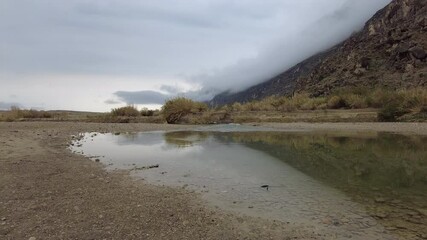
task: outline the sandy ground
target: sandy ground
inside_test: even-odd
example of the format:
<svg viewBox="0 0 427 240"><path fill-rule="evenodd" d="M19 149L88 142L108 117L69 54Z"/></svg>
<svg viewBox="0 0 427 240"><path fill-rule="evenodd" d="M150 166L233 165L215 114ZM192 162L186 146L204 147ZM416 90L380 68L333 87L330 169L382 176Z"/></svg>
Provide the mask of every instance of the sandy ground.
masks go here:
<svg viewBox="0 0 427 240"><path fill-rule="evenodd" d="M199 195L180 189L154 186L133 180L124 172L107 173L101 164L93 162L81 156L70 153L67 147L72 134L91 131L109 131L116 132L178 129L191 128L191 126L180 126L145 124L66 123L31 122L33 123L0 123L0 239L179 239L325 239L313 230L296 226L291 223L283 223L232 214L219 209L213 209L200 199ZM261 124L278 129L296 129L319 130L326 129L364 131L385 131L412 134L427 134L427 124L391 124L377 123L355 124L295 124Z"/></svg>

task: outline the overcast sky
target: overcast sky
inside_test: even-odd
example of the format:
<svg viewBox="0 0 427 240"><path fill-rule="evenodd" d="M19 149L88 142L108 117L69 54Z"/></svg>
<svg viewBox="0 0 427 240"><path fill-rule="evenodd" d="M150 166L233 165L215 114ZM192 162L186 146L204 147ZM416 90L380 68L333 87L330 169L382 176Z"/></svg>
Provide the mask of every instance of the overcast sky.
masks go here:
<svg viewBox="0 0 427 240"><path fill-rule="evenodd" d="M238 91L260 82L265 81L311 55L335 45L359 29L378 10L388 4L389 0L200 0L0 0L0 109L15 105L27 108L109 111L111 108L133 103L139 106L158 107L169 97L182 94L199 100L207 100L217 93L227 90Z"/></svg>

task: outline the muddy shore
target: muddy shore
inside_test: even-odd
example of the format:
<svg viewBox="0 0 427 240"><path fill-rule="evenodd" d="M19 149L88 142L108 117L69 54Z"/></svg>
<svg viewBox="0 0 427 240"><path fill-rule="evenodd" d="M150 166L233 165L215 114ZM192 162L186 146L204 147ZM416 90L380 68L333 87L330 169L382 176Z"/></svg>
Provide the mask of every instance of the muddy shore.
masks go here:
<svg viewBox="0 0 427 240"><path fill-rule="evenodd" d="M157 130L188 129L193 126L150 124L63 123L43 122L32 122L30 123L0 123L0 239L224 239L326 239L311 229L301 227L291 223L283 223L233 214L208 206L197 194L181 189L154 186L131 179L126 172L106 172L101 164L89 161L85 157L73 154L66 148L73 134L95 131L128 132ZM397 123L335 124L301 124L260 124L264 126L281 129L380 131L427 135L427 124Z"/></svg>

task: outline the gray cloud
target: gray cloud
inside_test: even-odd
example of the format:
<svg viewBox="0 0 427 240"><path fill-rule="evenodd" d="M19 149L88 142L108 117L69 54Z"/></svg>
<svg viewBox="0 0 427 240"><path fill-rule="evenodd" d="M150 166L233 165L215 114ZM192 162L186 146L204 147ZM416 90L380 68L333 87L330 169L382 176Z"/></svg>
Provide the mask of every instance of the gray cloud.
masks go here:
<svg viewBox="0 0 427 240"><path fill-rule="evenodd" d="M24 107L21 104L13 102L1 102L0 100L0 110L8 110L13 106L15 106L20 108Z"/></svg>
<svg viewBox="0 0 427 240"><path fill-rule="evenodd" d="M354 31L358 30L369 17L392 0L268 0L249 0L241 1L219 0L190 1L186 0L89 0L52 1L48 0L1 0L0 8L0 95L5 96L19 92L20 99L15 100L10 97L1 99L8 102L18 101L29 106L46 102L55 103L61 106L81 107L85 109L101 108L116 102L107 95L118 91L114 95L124 102L139 104L151 103L162 104L165 98L179 94L199 100L207 100L217 93L227 90L238 91L272 77L302 60L343 40ZM85 99L68 98L56 101L57 94L83 96L78 86L67 85L73 76L84 82ZM196 88L184 94L178 81L185 81L184 85L193 84ZM108 78L102 87L96 79L104 77ZM34 85L34 76L45 79L38 82L44 84ZM39 91L21 87L33 84ZM157 88L159 92L143 90Z"/></svg>
<svg viewBox="0 0 427 240"><path fill-rule="evenodd" d="M112 99L108 99L105 101L103 102L110 105L119 104L123 102Z"/></svg>
<svg viewBox="0 0 427 240"><path fill-rule="evenodd" d="M119 99L128 104L164 104L164 103L167 99L171 97L170 95L163 94L159 92L147 90L145 91L130 92L126 91L119 91L114 93Z"/></svg>
<svg viewBox="0 0 427 240"><path fill-rule="evenodd" d="M205 91L210 90L215 92L229 91L234 92L242 90L256 84L267 80L281 73L305 59L319 52L327 49L339 43L347 38L356 31L360 30L366 21L378 10L392 0L379 0L375 1L367 0L362 0L356 1L348 0L339 8L305 28L293 34L285 29L283 31L283 37L260 50L259 54L255 57L241 60L235 64L219 70L210 74L204 74L192 77L194 82L201 82Z"/></svg>
<svg viewBox="0 0 427 240"><path fill-rule="evenodd" d="M182 90L182 89L176 86L168 85L161 85L160 88L160 90L164 91L170 94L177 94L183 91Z"/></svg>

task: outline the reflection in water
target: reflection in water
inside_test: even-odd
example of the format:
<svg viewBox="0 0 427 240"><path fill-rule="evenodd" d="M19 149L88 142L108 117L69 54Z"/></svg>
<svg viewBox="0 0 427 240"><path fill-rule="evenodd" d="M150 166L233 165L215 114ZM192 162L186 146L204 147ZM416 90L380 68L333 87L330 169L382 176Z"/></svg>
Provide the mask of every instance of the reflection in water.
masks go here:
<svg viewBox="0 0 427 240"><path fill-rule="evenodd" d="M427 137L412 137L389 134L347 135L330 133L242 132L181 132L158 132L114 135L110 134L94 136L92 141L86 141L94 135L87 134L82 147L72 149L90 155L105 156L104 163L113 165L109 168L123 168L128 169L153 164L160 164L160 169L136 172L135 175L145 178L148 182L180 186L188 186L203 193L206 198L223 207L255 215L278 219L311 226L320 232L341 238L366 239L411 239L421 239L427 235ZM259 187L264 184L270 184L270 192Z"/></svg>

